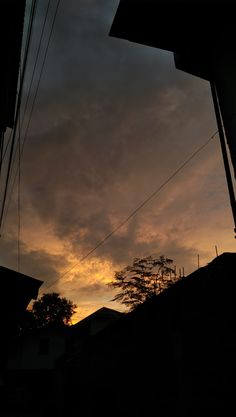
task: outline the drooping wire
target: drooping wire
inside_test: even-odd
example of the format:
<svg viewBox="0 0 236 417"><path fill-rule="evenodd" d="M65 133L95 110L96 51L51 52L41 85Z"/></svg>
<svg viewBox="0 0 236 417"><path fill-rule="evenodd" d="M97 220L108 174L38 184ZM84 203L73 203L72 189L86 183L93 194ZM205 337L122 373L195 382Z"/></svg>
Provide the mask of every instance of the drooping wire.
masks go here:
<svg viewBox="0 0 236 417"><path fill-rule="evenodd" d="M4 212L6 202L7 194L9 183L11 170L12 166L16 135L17 133L17 128L21 103L25 76L28 59L29 51L30 47L32 30L35 13L36 10L37 0L34 0L31 8L29 26L27 34L26 44L24 58L22 67L22 71L20 79L18 96L17 97L17 101L16 108L14 125L13 130L11 144L9 157L7 171L5 184L2 204L0 216L0 230L1 230Z"/></svg>
<svg viewBox="0 0 236 417"><path fill-rule="evenodd" d="M37 0L34 0L32 3L30 12L29 23L28 27L27 36L24 54L24 58L23 60L24 62L27 58L28 60L28 55L30 47L31 38L33 27L33 23L37 7ZM8 148L12 140L14 129L12 129L10 134L6 145L3 154L3 162L5 158ZM20 75L19 80L20 78L20 83L22 83L22 78L21 61L20 63ZM17 121L15 116L15 122ZM18 96L19 98L19 94L18 92Z"/></svg>
<svg viewBox="0 0 236 417"><path fill-rule="evenodd" d="M20 155L22 156L24 149L25 143L27 139L28 132L34 109L42 77L46 61L51 40L56 19L61 1L62 0L58 0L57 3L54 13L53 19L48 39L44 55L43 61L40 72L32 104L28 121L25 132L24 137L22 142ZM0 230L3 229L6 219L14 187L15 182L17 177L18 168L17 168L14 176L7 207L5 214L5 220L3 220L3 214L0 218ZM17 155L17 151L16 150L14 157L13 164L14 164ZM47 9L46 14L48 14L48 9L50 5L49 3ZM41 36L43 39L43 35L41 32Z"/></svg>
<svg viewBox="0 0 236 417"><path fill-rule="evenodd" d="M22 119L20 123L21 125L20 129L22 129L27 109L31 91L33 83L37 65L39 57L41 47L47 19L48 17L49 10L50 8L51 0L48 0L48 2L44 19L39 41L36 56L32 73L29 87L26 100L24 107ZM7 151L7 150L11 142L12 136L12 131L11 133L4 151L2 159L3 161L6 155ZM18 169L17 167L14 177L13 182L10 193L9 202L11 198L13 192L14 186L16 180ZM16 147L12 165L14 166L17 156L18 151ZM8 204L5 215L5 217L7 216L9 204Z"/></svg>
<svg viewBox="0 0 236 417"><path fill-rule="evenodd" d="M61 0L58 0L57 3L54 14L50 32L49 35L45 51L41 68L36 88L30 112L29 117L24 136L22 146L22 151L23 153L24 146L27 139L28 132L30 125L33 113L35 107L36 99L38 94L39 88L41 81L45 65L51 40L56 19Z"/></svg>
<svg viewBox="0 0 236 417"><path fill-rule="evenodd" d="M9 136L8 140L5 146L5 149L1 152L3 152L2 159L2 163L4 162L8 148L10 144L12 139L12 135L13 131L12 130Z"/></svg>
<svg viewBox="0 0 236 417"><path fill-rule="evenodd" d="M20 111L19 113L18 133L18 195L17 202L18 222L18 234L17 238L18 242L17 253L18 272L20 272L20 258L21 254L20 250L21 228L21 130L20 115Z"/></svg>
<svg viewBox="0 0 236 417"><path fill-rule="evenodd" d="M190 161L198 155L213 139L218 133L218 129L211 137L194 152L180 165L178 169L177 169L153 192L134 210L130 213L131 214L122 221L94 247L88 252L78 261L73 265L68 270L61 274L59 278L54 281L44 288L44 291L54 286L57 282L63 278L79 265L82 262L86 259L93 253L101 246L110 238L122 227L128 222L145 206L165 188L175 177L178 173L184 169L186 165L188 165Z"/></svg>
<svg viewBox="0 0 236 417"><path fill-rule="evenodd" d="M47 6L45 14L42 28L38 45L37 50L36 56L33 69L31 76L29 87L25 104L23 114L21 124L23 128L23 126L27 109L30 96L33 83L35 75L36 69L38 62L40 52L43 38L45 31L46 24L50 7L51 1L52 0L48 0Z"/></svg>
<svg viewBox="0 0 236 417"><path fill-rule="evenodd" d="M0 178L1 180L2 167L3 161L3 157L4 141L4 132L1 133L0 142Z"/></svg>
<svg viewBox="0 0 236 417"><path fill-rule="evenodd" d="M218 100L217 90L215 84L211 81L210 86L211 84L211 89L216 118L219 131L219 135L224 166L226 175L226 179L228 188L231 207L234 221L234 227L235 239L236 237L236 202L234 189L230 167L227 152L225 137L223 126L222 117Z"/></svg>

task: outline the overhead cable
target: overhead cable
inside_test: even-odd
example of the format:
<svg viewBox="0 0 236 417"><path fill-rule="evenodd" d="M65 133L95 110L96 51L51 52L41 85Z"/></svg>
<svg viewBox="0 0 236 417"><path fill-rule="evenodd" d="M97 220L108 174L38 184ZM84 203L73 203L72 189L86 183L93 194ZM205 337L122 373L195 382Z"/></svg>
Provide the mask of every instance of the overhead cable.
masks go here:
<svg viewBox="0 0 236 417"><path fill-rule="evenodd" d="M82 262L86 259L93 253L101 246L110 238L122 227L128 222L145 206L161 192L177 175L181 171L188 165L190 161L198 155L213 139L218 133L218 129L209 139L194 152L185 160L185 162L180 165L178 169L177 169L153 192L135 209L131 212L129 216L119 223L117 227L116 227L108 234L88 252L78 261L73 265L68 270L61 274L59 278L58 278L46 287L45 290L51 288L57 282L66 276Z"/></svg>
<svg viewBox="0 0 236 417"><path fill-rule="evenodd" d="M25 50L21 76L20 79L19 91L18 94L16 108L15 118L12 136L10 151L7 170L6 178L3 197L1 210L0 215L0 231L1 229L2 223L5 206L10 176L11 169L12 165L13 156L15 141L17 130L18 119L20 110L24 82L26 70L31 39L32 30L35 13L37 2L37 0L34 0L32 4L30 19L27 35L26 45Z"/></svg>
<svg viewBox="0 0 236 417"><path fill-rule="evenodd" d="M58 0L57 3L54 13L53 19L48 39L44 55L43 61L40 72L32 104L28 121L24 135L21 148L20 155L22 157L23 152L28 133L29 128L33 113L41 81L48 53L49 47L51 40L56 19L61 0ZM11 190L10 195L8 201L8 206L6 210L5 217L5 221L7 215L15 183L18 171L18 168L17 168L14 176ZM6 223L3 220L4 209L3 208L0 218L0 231L2 227L3 229L3 222ZM50 4L50 0L49 0L43 26L43 31L45 26L46 20L46 16L48 15L48 11ZM13 165L16 159L17 154L17 150L15 150L15 152L13 161ZM6 198L5 192L4 197L4 205L5 207ZM43 34L42 32L41 35L40 42L42 42ZM26 109L25 107L24 114ZM8 181L9 183L9 179L8 177Z"/></svg>

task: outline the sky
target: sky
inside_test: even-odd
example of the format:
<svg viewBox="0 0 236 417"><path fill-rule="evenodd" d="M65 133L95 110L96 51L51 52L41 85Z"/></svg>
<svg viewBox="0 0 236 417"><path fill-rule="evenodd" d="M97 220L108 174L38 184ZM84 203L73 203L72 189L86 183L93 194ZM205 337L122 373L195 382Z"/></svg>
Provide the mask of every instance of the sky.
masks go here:
<svg viewBox="0 0 236 417"><path fill-rule="evenodd" d="M216 246L219 253L235 251L233 224L218 135L152 199L102 245L82 262L84 257L151 195L203 144L217 131L215 116L208 82L175 69L173 55L169 52L110 37L109 32L119 0L61 0L22 156L20 174L20 272L44 281L40 295L45 291L55 291L77 303L76 321L104 306L122 311L122 305L111 301L115 294L107 283L113 280L114 273L132 263L135 257L163 255L172 259L177 268L184 268L186 275L197 269L199 254L200 266L204 266L216 256ZM18 246L19 214L17 210L18 192L15 183L0 241L0 265L18 270ZM23 103L26 99L47 4L47 0L41 0L37 10L27 73ZM51 6L30 100L32 102L57 0L53 0ZM25 121L26 126L30 111L27 109Z"/></svg>

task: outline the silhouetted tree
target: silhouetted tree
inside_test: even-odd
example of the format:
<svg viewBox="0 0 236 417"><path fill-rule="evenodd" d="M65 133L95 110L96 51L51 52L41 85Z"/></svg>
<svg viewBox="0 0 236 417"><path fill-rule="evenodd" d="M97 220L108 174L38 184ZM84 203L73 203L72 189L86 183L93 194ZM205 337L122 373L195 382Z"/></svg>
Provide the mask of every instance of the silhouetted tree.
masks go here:
<svg viewBox="0 0 236 417"><path fill-rule="evenodd" d="M135 258L132 265L125 268L119 272L115 272L115 279L111 282L108 285L116 289L122 290L116 294L112 301L118 301L130 308L132 310L145 301L153 296L158 294L177 280L174 269L172 267L173 260L160 256L158 259L151 256L141 258Z"/></svg>
<svg viewBox="0 0 236 417"><path fill-rule="evenodd" d="M26 312L22 325L22 330L31 330L37 328L41 328L47 326L52 326L56 327L70 324L71 318L74 313L77 306L71 301L63 297L60 297L58 293L48 293L43 295L40 299L35 301L31 310Z"/></svg>

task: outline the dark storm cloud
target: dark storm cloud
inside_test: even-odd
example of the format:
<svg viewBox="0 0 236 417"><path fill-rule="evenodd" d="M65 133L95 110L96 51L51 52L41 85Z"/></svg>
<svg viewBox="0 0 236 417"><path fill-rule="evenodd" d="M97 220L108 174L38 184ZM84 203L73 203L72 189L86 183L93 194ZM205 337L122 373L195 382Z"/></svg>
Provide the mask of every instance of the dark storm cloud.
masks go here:
<svg viewBox="0 0 236 417"><path fill-rule="evenodd" d="M34 278L41 280L48 285L55 281L58 277L58 272L56 268L65 268L66 263L62 257L56 255L52 255L43 250L32 250L28 249L25 245L21 243L20 256L20 272L27 275L31 276ZM4 266L11 265L11 269L18 270L18 249L16 241L11 239L5 239L0 242L1 252L1 257L0 264ZM57 286L54 286L54 290L57 290Z"/></svg>
<svg viewBox="0 0 236 417"><path fill-rule="evenodd" d="M176 71L173 64L173 59L170 54L156 49L145 47L117 39L110 38L108 34L117 2L109 1L105 2L94 1L91 7L89 2L75 2L71 0L62 4L59 11L46 65L46 69L41 86L41 92L43 92L43 105L50 99L55 102L63 100L64 104L75 104L74 110L70 105L68 109L69 113L74 115L74 111L81 110L77 105L92 99L92 103L102 96L101 105L104 106L117 101L122 103L122 96L129 105L137 97L137 105L143 106L142 91L146 99L152 101L159 91L159 89L176 87ZM192 77L181 76L179 71L178 88L190 86ZM107 10L112 10L111 14L107 14ZM113 103L114 109L118 107Z"/></svg>
<svg viewBox="0 0 236 417"><path fill-rule="evenodd" d="M53 225L55 233L62 239L69 240L73 253L84 255L135 209L161 182L165 180L198 145L200 138L204 141L215 128L209 100L209 89L206 83L174 69L172 54L109 37L108 33L118 2L109 0L87 0L79 1L70 0L61 3L30 130L28 145L25 150L22 178L24 182L25 201L44 223ZM109 251L107 244L100 248L97 253L118 262L125 262L134 254L153 252L153 241L138 243L136 231L140 221L138 217L127 226L127 233L114 235L109 241ZM172 246L191 256L192 249L185 249L178 241L172 240ZM38 31L44 14L38 16ZM157 250L161 249L157 231ZM36 30L34 45L38 35ZM183 205L178 209L183 210Z"/></svg>

